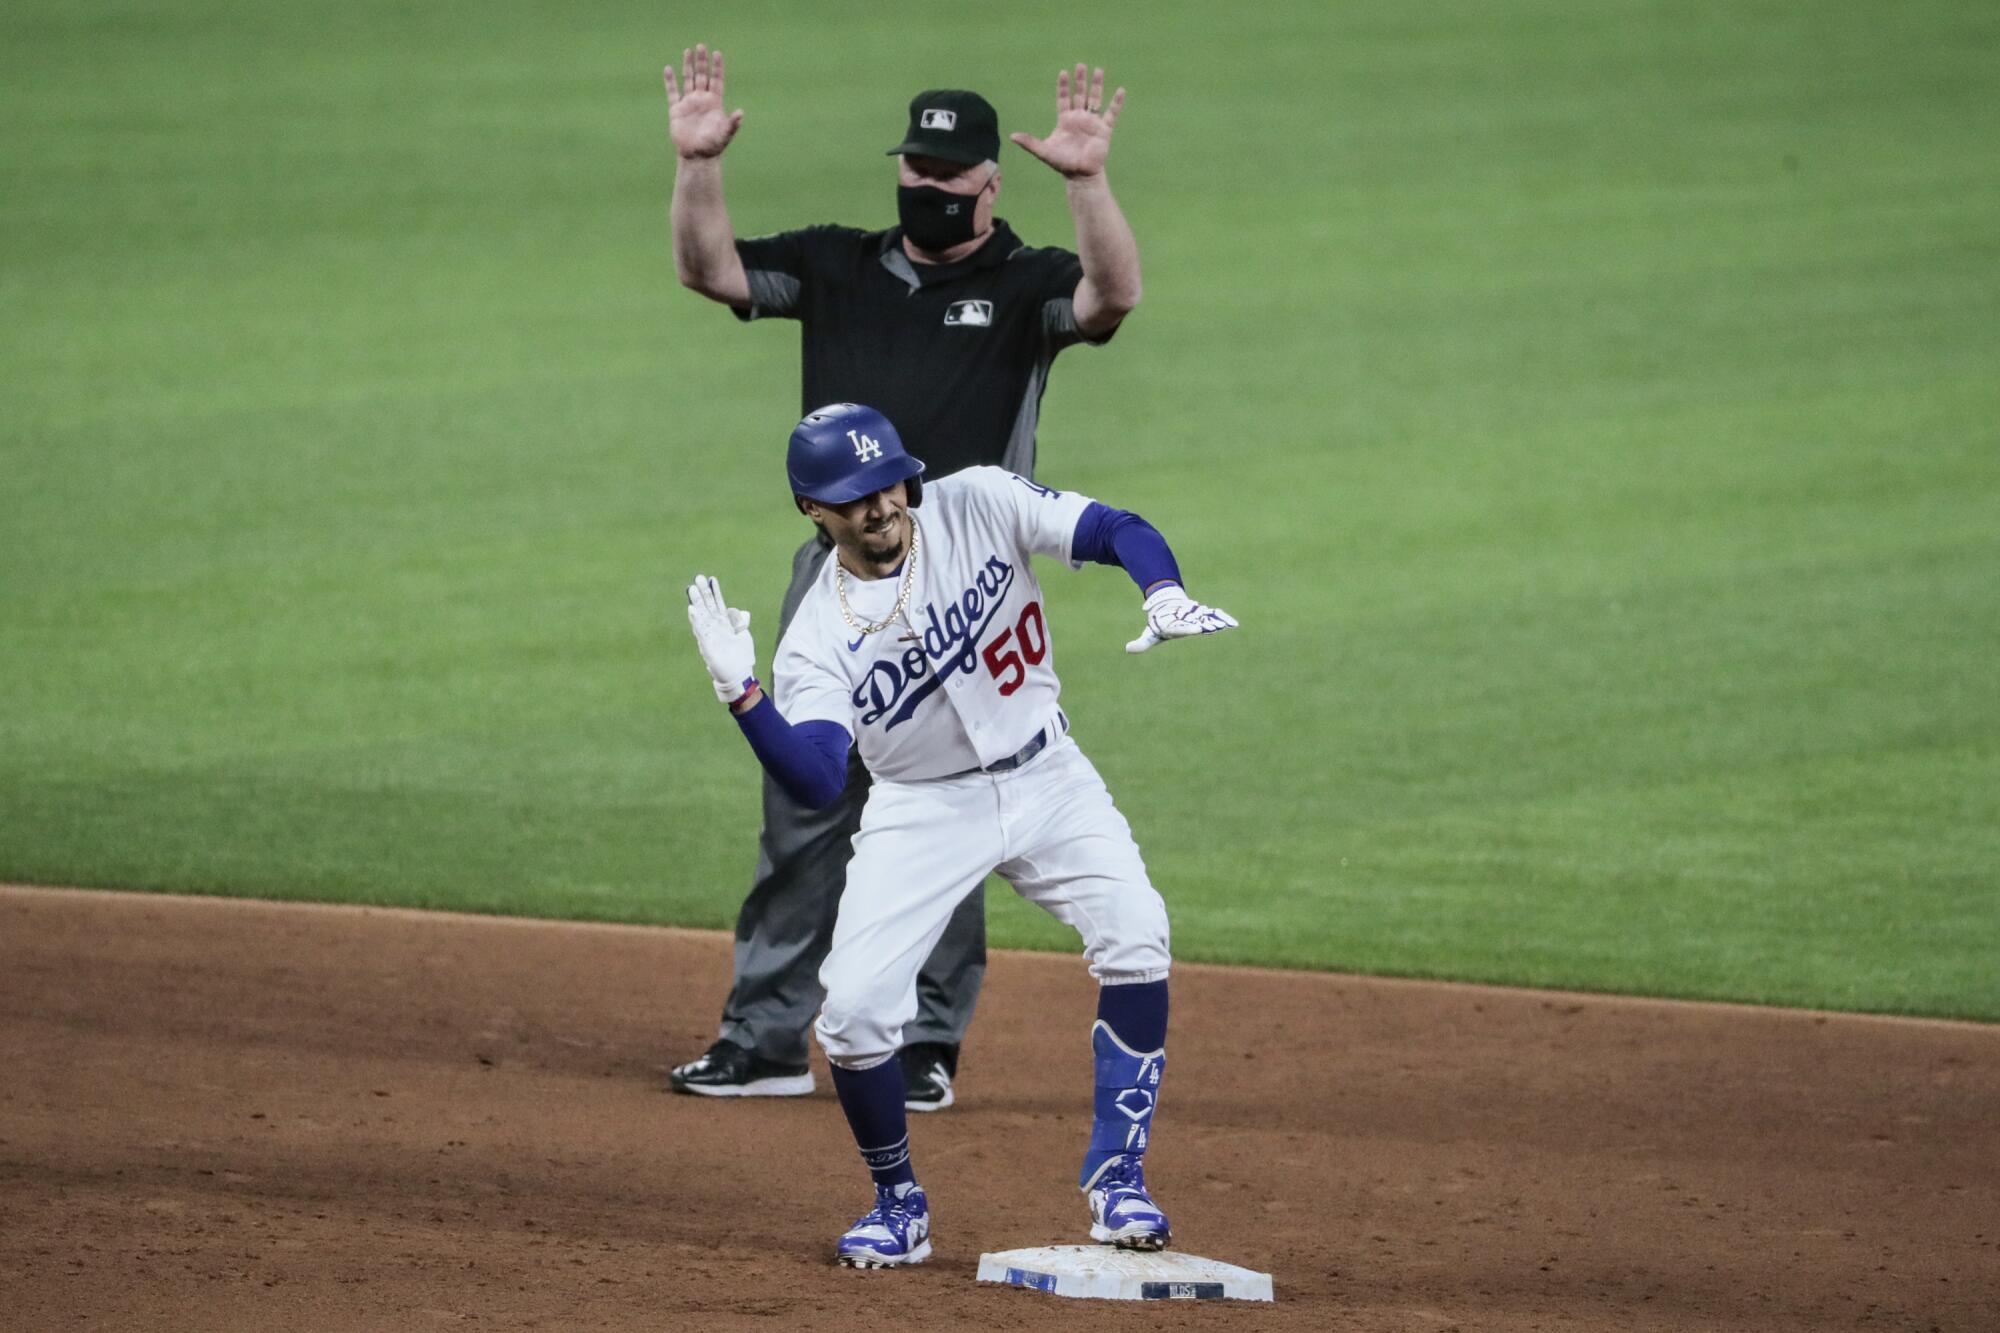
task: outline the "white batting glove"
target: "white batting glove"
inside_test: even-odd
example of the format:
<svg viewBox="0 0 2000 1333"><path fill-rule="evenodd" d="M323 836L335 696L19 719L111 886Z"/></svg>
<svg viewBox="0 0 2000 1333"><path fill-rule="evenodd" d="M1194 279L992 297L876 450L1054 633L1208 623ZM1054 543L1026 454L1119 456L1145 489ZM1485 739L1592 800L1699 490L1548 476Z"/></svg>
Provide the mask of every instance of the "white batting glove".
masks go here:
<svg viewBox="0 0 2000 1333"><path fill-rule="evenodd" d="M748 631L750 613L726 606L716 578L698 575L687 589L689 622L719 701L730 705L742 698L754 678L756 660L753 639Z"/></svg>
<svg viewBox="0 0 2000 1333"><path fill-rule="evenodd" d="M1147 618L1147 626L1141 636L1125 645L1128 653L1142 653L1167 640L1210 634L1238 627L1237 620L1222 610L1206 606L1190 598L1179 585L1168 584L1148 595L1143 605Z"/></svg>

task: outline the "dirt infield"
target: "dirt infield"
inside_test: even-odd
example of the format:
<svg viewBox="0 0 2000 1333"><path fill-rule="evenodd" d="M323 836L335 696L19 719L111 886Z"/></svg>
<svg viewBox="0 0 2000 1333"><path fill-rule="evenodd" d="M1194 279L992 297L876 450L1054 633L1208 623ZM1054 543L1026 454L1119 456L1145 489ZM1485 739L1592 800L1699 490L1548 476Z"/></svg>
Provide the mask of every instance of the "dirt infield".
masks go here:
<svg viewBox="0 0 2000 1333"><path fill-rule="evenodd" d="M1172 1058L1149 1171L1183 1248L1274 1273L1277 1305L1107 1306L976 1284L981 1250L1085 1240L1073 1173L1088 1121L1090 983L1074 959L998 954L963 1066L961 1106L914 1124L917 1161L937 1215L937 1258L915 1271L856 1274L829 1265L831 1241L866 1202L867 1184L830 1091L791 1101L718 1103L662 1093L664 1064L704 1047L728 974L728 940L716 934L120 894L0 888L0 1326L11 1329L565 1329L1202 1328L1424 1330L2000 1329L2000 1029L1189 966L1176 971Z"/></svg>

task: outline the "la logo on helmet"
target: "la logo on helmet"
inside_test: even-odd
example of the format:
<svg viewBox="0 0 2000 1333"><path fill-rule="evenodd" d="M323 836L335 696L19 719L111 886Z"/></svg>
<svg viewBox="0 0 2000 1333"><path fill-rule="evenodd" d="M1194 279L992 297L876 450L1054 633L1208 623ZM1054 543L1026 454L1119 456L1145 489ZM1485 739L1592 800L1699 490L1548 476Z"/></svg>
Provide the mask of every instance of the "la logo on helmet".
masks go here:
<svg viewBox="0 0 2000 1333"><path fill-rule="evenodd" d="M881 456L883 451L882 445L872 437L852 429L846 432L854 446L857 459L864 462Z"/></svg>

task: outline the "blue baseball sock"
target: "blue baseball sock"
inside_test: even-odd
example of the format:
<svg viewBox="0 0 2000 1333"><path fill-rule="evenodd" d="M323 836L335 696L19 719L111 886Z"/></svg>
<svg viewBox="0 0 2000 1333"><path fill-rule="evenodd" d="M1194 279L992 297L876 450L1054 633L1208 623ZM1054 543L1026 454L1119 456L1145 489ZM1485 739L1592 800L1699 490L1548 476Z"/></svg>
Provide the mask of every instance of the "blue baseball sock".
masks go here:
<svg viewBox="0 0 2000 1333"><path fill-rule="evenodd" d="M1092 1031L1095 1069L1094 1117L1091 1141L1079 1174L1080 1187L1088 1189L1106 1162L1119 1156L1142 1157L1150 1138L1150 1124L1164 1067L1164 1048L1169 1007L1167 981L1101 986L1097 1019Z"/></svg>
<svg viewBox="0 0 2000 1333"><path fill-rule="evenodd" d="M1107 1024L1126 1046L1142 1052L1162 1049L1165 1043L1169 1009L1167 980L1163 979L1156 982L1100 986L1097 1018Z"/></svg>
<svg viewBox="0 0 2000 1333"><path fill-rule="evenodd" d="M899 1061L893 1057L883 1063L865 1070L850 1070L834 1064L831 1070L835 1089L867 1167L878 1185L891 1187L916 1180L910 1159L903 1073Z"/></svg>

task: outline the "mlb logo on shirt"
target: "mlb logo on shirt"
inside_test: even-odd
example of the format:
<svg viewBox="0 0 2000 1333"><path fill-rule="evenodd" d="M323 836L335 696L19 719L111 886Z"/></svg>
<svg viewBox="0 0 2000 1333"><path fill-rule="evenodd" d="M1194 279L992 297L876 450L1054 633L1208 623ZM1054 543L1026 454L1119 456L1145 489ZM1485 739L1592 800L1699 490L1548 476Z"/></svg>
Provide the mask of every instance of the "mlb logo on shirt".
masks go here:
<svg viewBox="0 0 2000 1333"><path fill-rule="evenodd" d="M993 306L989 300L965 300L952 303L946 310L943 323L947 327L970 326L982 327L991 326Z"/></svg>
<svg viewBox="0 0 2000 1333"><path fill-rule="evenodd" d="M950 131L955 128L956 113L948 109L933 108L923 110L920 121L920 128Z"/></svg>

